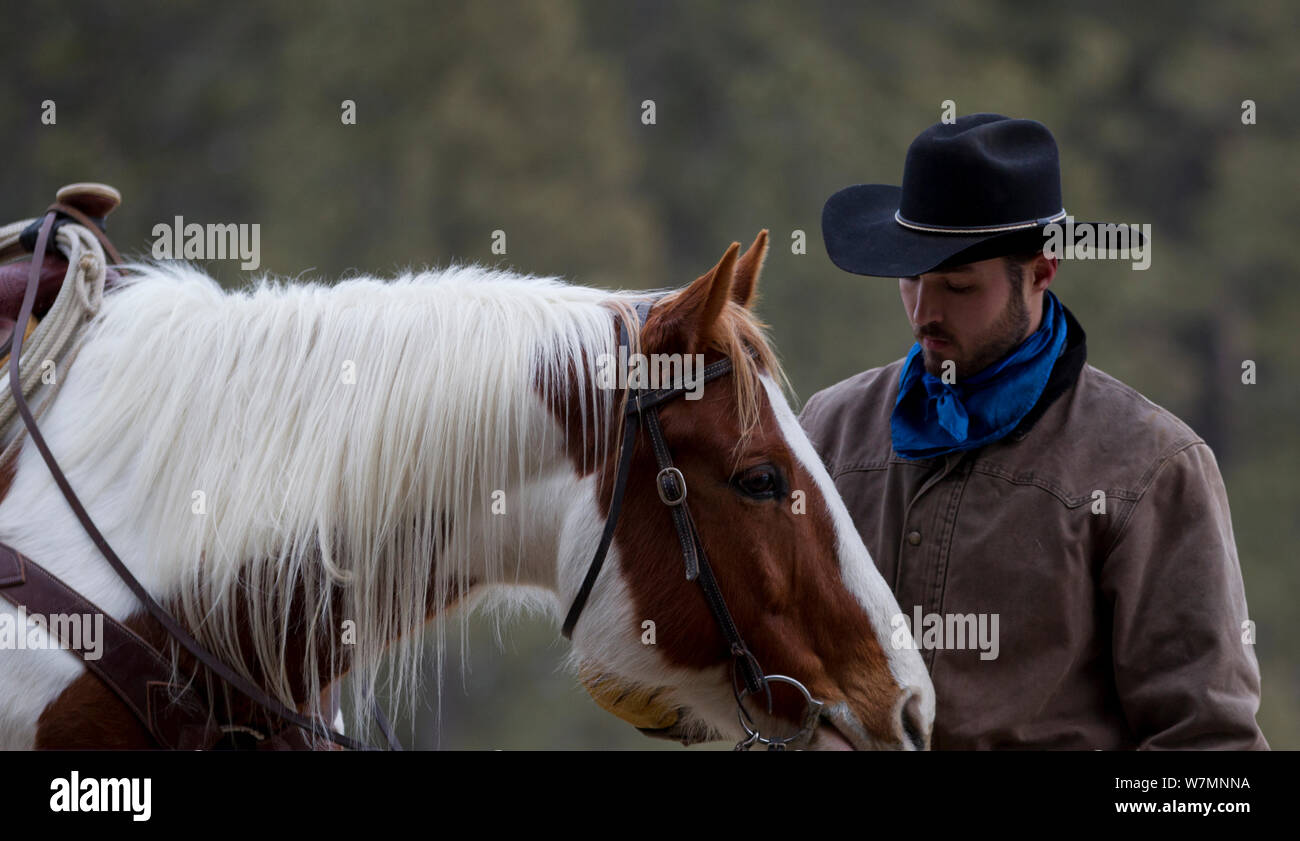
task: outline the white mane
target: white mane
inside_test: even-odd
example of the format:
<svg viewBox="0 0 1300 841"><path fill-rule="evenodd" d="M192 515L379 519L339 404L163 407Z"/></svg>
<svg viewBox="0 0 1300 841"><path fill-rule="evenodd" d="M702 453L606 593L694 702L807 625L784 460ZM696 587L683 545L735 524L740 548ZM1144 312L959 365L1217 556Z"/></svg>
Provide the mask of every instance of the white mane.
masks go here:
<svg viewBox="0 0 1300 841"><path fill-rule="evenodd" d="M353 656L353 709L363 711L376 682L373 668L391 640L393 696L408 704L416 698L429 592L441 603L469 590L471 565L493 583L517 579L510 545L529 531L524 506L508 492L559 448L557 425L538 422L537 386L562 389L574 372L591 371L589 355L613 350L611 304L623 309L626 295L465 265L383 281L363 276L330 286L260 281L251 291L227 292L192 266L136 266L130 280L108 295L69 378L93 377L95 397L76 411L87 419L84 434L55 451L84 501L113 496L123 504L90 507L103 531L140 533L147 556L124 560L153 579L175 581L175 592L156 595L179 606L180 617L217 656L247 676L257 666L272 694L288 702L290 691L283 647L291 612L307 618L302 634L328 628L326 650L306 652L309 693L314 706L324 683L313 658L334 664L344 652ZM251 629L257 650L242 660L236 653L239 629ZM494 490L506 490L509 516L491 516ZM253 615L235 615L233 594L246 591ZM580 389L583 424L592 413L586 389ZM354 623L355 645L342 643L346 620ZM342 583L342 603L330 605L331 586ZM441 673L443 634L435 634Z"/></svg>

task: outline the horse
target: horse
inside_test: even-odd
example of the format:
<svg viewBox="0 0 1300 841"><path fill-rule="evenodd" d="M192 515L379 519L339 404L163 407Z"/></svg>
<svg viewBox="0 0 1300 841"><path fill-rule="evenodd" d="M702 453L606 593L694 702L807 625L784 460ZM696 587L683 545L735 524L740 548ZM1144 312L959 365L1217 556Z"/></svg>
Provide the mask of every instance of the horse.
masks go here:
<svg viewBox="0 0 1300 841"><path fill-rule="evenodd" d="M329 700L343 684L362 713L383 684L397 704L413 706L423 687L426 638L433 639L441 682L446 622L477 607L560 609L582 597L567 664L630 691L650 692L672 715L671 738L755 740L758 731L800 731L803 747L843 749L927 749L934 713L934 690L916 649L891 643L899 609L784 395L787 382L752 306L769 238L764 230L743 255L735 242L713 268L682 288L659 292L611 291L469 263L382 279L362 275L327 284L262 277L244 290L226 291L194 265L174 261L133 264L105 295L58 394L41 419L45 439L100 530L152 597L224 664L294 711L328 720ZM35 561L168 654L176 678L219 696L222 687L147 614L88 538L30 445L0 468L0 540ZM76 655L53 646L0 647L0 748L151 748L150 733ZM631 391L600 376L614 358L658 358L728 364L724 375L658 405L654 426L674 465L667 484L649 428L625 426ZM688 539L673 524L684 515L732 629L723 626L709 593L682 573ZM22 624L11 605L0 599L0 617ZM663 494L681 476L677 507ZM626 428L639 443L620 457ZM603 573L590 555L602 543ZM806 694L776 691L781 680Z"/></svg>

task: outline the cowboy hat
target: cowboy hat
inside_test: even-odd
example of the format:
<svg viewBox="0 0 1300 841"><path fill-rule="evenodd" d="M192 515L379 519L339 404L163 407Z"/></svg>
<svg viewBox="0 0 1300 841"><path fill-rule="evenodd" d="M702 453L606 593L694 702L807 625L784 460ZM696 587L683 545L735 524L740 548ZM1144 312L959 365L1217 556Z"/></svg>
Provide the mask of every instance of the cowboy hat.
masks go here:
<svg viewBox="0 0 1300 841"><path fill-rule="evenodd" d="M914 140L907 153L901 186L865 183L839 190L826 201L822 216L822 233L828 254L835 265L850 273L884 277L911 277L937 268L1043 249L1043 227L1053 223L1066 224L1067 213L1062 204L1058 149L1051 132L1038 121L1010 118L997 114L977 113L933 125Z"/></svg>

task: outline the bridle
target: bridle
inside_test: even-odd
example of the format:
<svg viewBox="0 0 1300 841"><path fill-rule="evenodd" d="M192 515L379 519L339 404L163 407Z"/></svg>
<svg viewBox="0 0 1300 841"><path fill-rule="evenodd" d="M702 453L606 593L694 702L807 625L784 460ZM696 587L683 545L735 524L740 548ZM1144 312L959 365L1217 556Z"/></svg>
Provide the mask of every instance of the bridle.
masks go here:
<svg viewBox="0 0 1300 841"><path fill-rule="evenodd" d="M640 427L644 426L658 466L655 483L660 500L671 513L683 557L687 581L697 581L729 650L732 684L740 722L747 736L735 745L735 750L747 750L759 743L772 751L805 745L813 737L823 706L799 681L785 675L766 675L744 642L717 583L687 503L687 483L681 470L674 465L659 422L658 409L686 393L685 386L654 389L626 388L622 436L614 488L599 545L564 621L562 632L570 640L606 558L619 517ZM768 714L772 709L770 682L789 683L802 693L806 704L799 731L788 737L764 737L742 704L746 696L765 694ZM733 371L732 361L725 357L705 367L701 383L708 383ZM625 319L616 313L620 359L629 346L629 336ZM654 301L643 301L634 306L639 328L645 324Z"/></svg>

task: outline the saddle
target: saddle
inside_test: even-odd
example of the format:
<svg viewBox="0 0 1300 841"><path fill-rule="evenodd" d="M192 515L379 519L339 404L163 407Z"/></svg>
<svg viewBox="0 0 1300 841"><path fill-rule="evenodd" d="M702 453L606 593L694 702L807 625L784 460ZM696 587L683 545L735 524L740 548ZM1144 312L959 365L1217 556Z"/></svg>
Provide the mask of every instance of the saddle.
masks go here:
<svg viewBox="0 0 1300 841"><path fill-rule="evenodd" d="M122 263L121 258L104 233L105 220L108 214L121 203L120 193L106 184L79 183L62 187L56 195L56 207L60 207L61 215L50 232L52 238L60 225L71 222L80 223L98 237L107 255L114 263ZM32 258L0 264L0 355L7 354L30 274ZM55 250L48 250L42 260L32 316L39 320L49 311L61 289L69 268L67 260ZM0 261L34 250L39 220L24 231L18 243L0 254ZM115 270L108 269L104 287L108 288L121 277Z"/></svg>
<svg viewBox="0 0 1300 841"><path fill-rule="evenodd" d="M30 272L30 259L0 266L0 344L7 348L21 306L27 278ZM41 267L35 305L33 309L33 316L38 319L48 312L60 290L68 268L67 260L61 257L47 256Z"/></svg>

